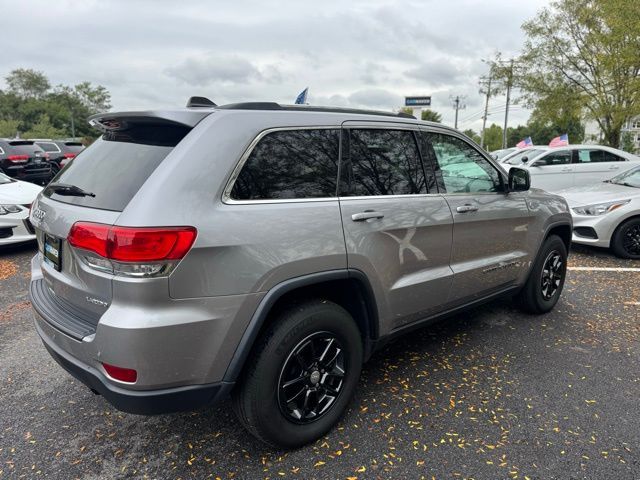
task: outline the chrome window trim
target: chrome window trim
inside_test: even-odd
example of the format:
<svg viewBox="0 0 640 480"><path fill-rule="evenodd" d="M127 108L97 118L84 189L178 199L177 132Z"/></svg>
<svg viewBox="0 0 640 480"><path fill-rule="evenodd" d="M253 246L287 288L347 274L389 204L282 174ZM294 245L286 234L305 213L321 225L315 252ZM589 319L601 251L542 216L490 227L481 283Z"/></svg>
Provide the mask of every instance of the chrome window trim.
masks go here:
<svg viewBox="0 0 640 480"><path fill-rule="evenodd" d="M243 204L266 203L287 203L303 201L326 201L329 199L337 199L337 197L327 197L279 199L240 200L231 199L231 192L236 181L241 171L252 152L259 142L267 135L274 132L289 131L312 130L337 130L340 135L341 127L338 125L329 126L323 125L321 126L297 126L277 127L265 129L258 133L241 156L228 179L222 195L222 202L226 204ZM336 172L336 182L339 180ZM339 143L341 143L341 137L339 136Z"/></svg>
<svg viewBox="0 0 640 480"><path fill-rule="evenodd" d="M5 153L2 147L0 147L0 155L6 154Z"/></svg>

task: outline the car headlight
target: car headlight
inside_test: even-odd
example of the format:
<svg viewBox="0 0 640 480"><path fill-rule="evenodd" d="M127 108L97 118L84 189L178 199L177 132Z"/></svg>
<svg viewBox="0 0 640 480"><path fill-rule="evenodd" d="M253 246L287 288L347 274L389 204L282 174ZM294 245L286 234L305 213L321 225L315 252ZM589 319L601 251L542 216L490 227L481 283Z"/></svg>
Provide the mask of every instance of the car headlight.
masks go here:
<svg viewBox="0 0 640 480"><path fill-rule="evenodd" d="M5 205L0 205L0 215L5 215L13 213L19 213L23 209L17 205L9 204Z"/></svg>
<svg viewBox="0 0 640 480"><path fill-rule="evenodd" d="M621 201L597 204L571 208L574 212L580 215L593 216L598 216L603 215L623 206L629 203L631 200L625 200Z"/></svg>

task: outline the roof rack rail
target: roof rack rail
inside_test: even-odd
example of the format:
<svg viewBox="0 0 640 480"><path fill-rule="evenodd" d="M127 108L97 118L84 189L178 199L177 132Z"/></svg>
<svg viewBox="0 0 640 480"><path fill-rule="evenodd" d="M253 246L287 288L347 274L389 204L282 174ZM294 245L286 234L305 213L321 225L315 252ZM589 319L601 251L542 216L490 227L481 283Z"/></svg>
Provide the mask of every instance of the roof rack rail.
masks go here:
<svg viewBox="0 0 640 480"><path fill-rule="evenodd" d="M199 96L193 96L189 98L186 107L189 108L209 108L218 106L214 102L209 99L205 97Z"/></svg>
<svg viewBox="0 0 640 480"><path fill-rule="evenodd" d="M302 105L284 105L274 102L246 102L242 103L236 103L217 106L218 109L235 110L267 110L290 111L304 111L334 113L357 114L383 116L416 119L416 117L404 112L397 113L373 110L357 109L337 107L314 106Z"/></svg>

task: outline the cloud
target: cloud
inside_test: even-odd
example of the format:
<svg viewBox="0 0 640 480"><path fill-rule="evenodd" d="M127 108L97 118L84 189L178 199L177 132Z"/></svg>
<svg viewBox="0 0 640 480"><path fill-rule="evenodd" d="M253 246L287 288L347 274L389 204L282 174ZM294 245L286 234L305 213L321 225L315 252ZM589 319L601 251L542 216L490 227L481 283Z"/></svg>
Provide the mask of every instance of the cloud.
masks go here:
<svg viewBox="0 0 640 480"><path fill-rule="evenodd" d="M405 0L354 0L348 3L330 0L315 5L292 0L266 4L257 0L240 0L215 6L204 0L178 3L166 0L55 1L24 0L3 3L3 15L13 20L3 25L4 48L0 77L6 76L13 68L26 67L44 71L53 83L75 84L85 80L104 85L111 93L114 110L181 107L189 96L197 94L209 95L217 103L263 100L291 103L303 88L310 86L309 100L316 104L393 109L401 106L405 95L424 94L433 96L433 108L443 114L444 122L453 123L449 95L465 95L469 114L481 108L482 98L477 91L478 77L486 70L481 58L489 58L496 50L511 55L523 42L518 19L531 18L548 0L531 0L525 3L506 0L453 0L448 2ZM38 24L38 35L23 35L24 24ZM61 22L69 27L63 35L58 32ZM527 114L513 116L514 124Z"/></svg>
<svg viewBox="0 0 640 480"><path fill-rule="evenodd" d="M248 83L251 79L260 77L259 71L252 63L245 59L235 56L206 55L208 56L194 56L186 59L177 65L172 67L168 67L165 71L166 74L187 84L195 86L208 86L219 82L238 83Z"/></svg>

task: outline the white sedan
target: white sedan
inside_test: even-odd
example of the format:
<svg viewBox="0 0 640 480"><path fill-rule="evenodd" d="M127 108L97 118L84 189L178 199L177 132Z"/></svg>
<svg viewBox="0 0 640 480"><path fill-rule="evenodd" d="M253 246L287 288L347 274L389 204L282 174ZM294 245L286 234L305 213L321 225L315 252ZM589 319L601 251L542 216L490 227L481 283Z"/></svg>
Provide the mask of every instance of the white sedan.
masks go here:
<svg viewBox="0 0 640 480"><path fill-rule="evenodd" d="M625 258L640 259L640 167L636 167L607 181L580 187L574 187L557 193L566 199L571 209L573 220L573 236L571 240L575 243L610 248L618 256Z"/></svg>
<svg viewBox="0 0 640 480"><path fill-rule="evenodd" d="M35 240L35 233L28 219L30 206L42 188L34 184L13 179L1 173L0 174L0 245L4 245Z"/></svg>
<svg viewBox="0 0 640 480"><path fill-rule="evenodd" d="M531 186L553 192L572 187L586 185L608 179L635 166L640 164L640 157L610 147L597 145L572 145L561 147L541 147L535 156L527 155L521 156L520 160L524 162L517 166L528 170L531 178ZM514 165L507 163L501 163L503 167L508 170ZM530 150L535 151L538 147L534 147Z"/></svg>

